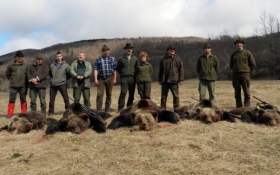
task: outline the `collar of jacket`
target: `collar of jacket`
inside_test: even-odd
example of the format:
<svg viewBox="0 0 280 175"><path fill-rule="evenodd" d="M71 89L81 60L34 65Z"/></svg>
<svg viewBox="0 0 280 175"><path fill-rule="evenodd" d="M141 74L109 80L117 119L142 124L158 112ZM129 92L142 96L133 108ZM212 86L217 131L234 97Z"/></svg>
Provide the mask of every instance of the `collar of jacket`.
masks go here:
<svg viewBox="0 0 280 175"><path fill-rule="evenodd" d="M164 58L173 58L174 60L175 54L170 56L169 56L167 53Z"/></svg>
<svg viewBox="0 0 280 175"><path fill-rule="evenodd" d="M85 60L81 62L83 63L81 64L85 64ZM75 61L78 63L80 63L80 61L78 60Z"/></svg>
<svg viewBox="0 0 280 175"><path fill-rule="evenodd" d="M24 61L21 62L23 63L16 63L16 60L15 62L14 60L13 65L20 65L24 64Z"/></svg>
<svg viewBox="0 0 280 175"><path fill-rule="evenodd" d="M64 61L66 60L62 59L60 64L64 64L66 62ZM54 64L57 64L57 61L55 59Z"/></svg>
<svg viewBox="0 0 280 175"><path fill-rule="evenodd" d="M129 59L128 58L126 54L125 55L124 53L123 58ZM134 57L133 53L132 55L131 53L130 58Z"/></svg>

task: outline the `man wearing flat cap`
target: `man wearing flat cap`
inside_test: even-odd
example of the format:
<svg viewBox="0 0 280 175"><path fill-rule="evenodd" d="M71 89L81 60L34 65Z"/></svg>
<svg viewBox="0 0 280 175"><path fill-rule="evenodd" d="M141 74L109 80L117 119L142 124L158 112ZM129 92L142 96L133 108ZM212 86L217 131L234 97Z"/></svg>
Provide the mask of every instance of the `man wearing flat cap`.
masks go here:
<svg viewBox="0 0 280 175"><path fill-rule="evenodd" d="M18 92L20 97L21 113L26 113L27 111L27 104L26 100L27 88L27 76L28 68L27 64L23 61L24 54L20 51L17 51L14 56L15 60L9 65L8 66L6 70L6 76L10 83L9 94L9 101L8 105L7 118L11 118L13 116L14 112L15 103Z"/></svg>
<svg viewBox="0 0 280 175"><path fill-rule="evenodd" d="M105 112L109 112L111 104L112 91L113 87L116 82L116 76L117 78L116 71L116 61L114 57L109 55L110 48L105 45L103 45L101 51L102 51L102 55L96 59L96 61L94 67L94 82L97 87L96 108L99 111L103 110L102 109L103 102L104 90L106 91Z"/></svg>
<svg viewBox="0 0 280 175"><path fill-rule="evenodd" d="M198 89L199 93L199 99L200 101L204 99L205 99L206 93L208 89L209 96L209 100L213 103L215 102L215 98L214 94L215 90L215 80L216 82L218 76L219 62L217 57L211 53L211 47L210 43L207 42L204 46L203 48L204 50L204 54L199 57L197 62L196 69L199 76L199 85Z"/></svg>
<svg viewBox="0 0 280 175"><path fill-rule="evenodd" d="M161 86L161 107L162 109L166 109L166 104L168 93L170 89L173 96L173 107L174 109L178 107L179 107L179 86L177 85L182 85L184 78L184 69L183 64L181 58L177 55L175 53L175 48L171 45L169 45L166 50L166 52L165 56L161 59L159 69L158 81Z"/></svg>
<svg viewBox="0 0 280 175"><path fill-rule="evenodd" d="M125 54L118 60L117 67L116 69L120 76L121 86L121 90L118 101L118 111L120 111L124 108L125 104L125 98L128 90L129 94L128 101L127 100L126 106L130 106L133 103L134 99L134 95L136 83L135 72L136 68L138 64L137 59L132 53L133 45L132 47L131 43L127 43L124 47L123 49L125 49Z"/></svg>
<svg viewBox="0 0 280 175"><path fill-rule="evenodd" d="M40 106L42 114L46 115L46 101L45 96L46 98L47 77L49 72L49 67L47 64L43 63L43 57L41 53L37 53L35 57L35 62L32 64L31 64L27 73L27 75L29 83L29 89L30 105L31 111L36 112L37 107L36 102L37 98L37 94L39 96L40 104Z"/></svg>
<svg viewBox="0 0 280 175"><path fill-rule="evenodd" d="M230 59L230 69L231 69L233 73L232 82L233 87L235 92L236 108L241 107L243 106L242 102L241 93L241 87L244 93L244 106L250 106L250 74L254 69L256 67L256 63L254 58L251 52L243 48L244 44L244 41L240 38L238 38L234 43L237 49L231 56Z"/></svg>

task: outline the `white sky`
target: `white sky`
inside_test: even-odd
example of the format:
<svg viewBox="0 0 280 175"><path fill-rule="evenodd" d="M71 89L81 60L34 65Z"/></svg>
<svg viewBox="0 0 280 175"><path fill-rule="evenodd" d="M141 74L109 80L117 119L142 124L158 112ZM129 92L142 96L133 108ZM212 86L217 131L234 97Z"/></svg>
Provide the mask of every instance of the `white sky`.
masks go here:
<svg viewBox="0 0 280 175"><path fill-rule="evenodd" d="M261 28L260 17L263 11L280 19L280 0L0 0L0 55L15 51L22 49L33 48L40 49L55 44L60 43L71 42L85 39L116 38L167 36L181 37L185 36L210 37L221 35L225 31L232 35L239 35L245 37L254 35L256 30Z"/></svg>

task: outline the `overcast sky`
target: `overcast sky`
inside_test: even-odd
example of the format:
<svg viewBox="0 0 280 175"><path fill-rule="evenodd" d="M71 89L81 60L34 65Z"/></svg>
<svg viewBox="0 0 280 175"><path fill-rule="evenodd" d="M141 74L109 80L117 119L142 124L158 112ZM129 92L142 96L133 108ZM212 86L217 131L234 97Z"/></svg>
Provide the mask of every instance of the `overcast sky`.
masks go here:
<svg viewBox="0 0 280 175"><path fill-rule="evenodd" d="M246 37L254 34L256 29L261 28L260 21L262 11L280 18L280 0L0 0L0 55L23 49L32 48L40 49L54 44L70 42L87 39L137 37L172 36L176 37L191 36L205 37L222 35L225 30L232 35L238 35Z"/></svg>

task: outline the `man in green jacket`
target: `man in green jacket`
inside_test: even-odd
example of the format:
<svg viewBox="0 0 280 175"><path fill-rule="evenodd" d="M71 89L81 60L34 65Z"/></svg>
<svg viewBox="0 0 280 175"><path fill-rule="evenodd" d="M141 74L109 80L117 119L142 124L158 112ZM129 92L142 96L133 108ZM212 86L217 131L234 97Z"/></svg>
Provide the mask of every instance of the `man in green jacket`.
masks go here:
<svg viewBox="0 0 280 175"><path fill-rule="evenodd" d="M71 65L70 69L70 73L72 77L73 97L76 103L80 101L81 94L83 95L84 103L84 105L90 108L91 107L90 98L90 86L91 88L90 81L90 77L93 71L92 70L92 66L90 62L86 61L85 60L85 54L82 52L81 51L78 55L78 60L75 60Z"/></svg>
<svg viewBox="0 0 280 175"><path fill-rule="evenodd" d="M209 95L209 100L213 103L215 102L215 98L214 94L215 90L215 80L217 80L218 71L219 67L219 62L217 57L211 53L211 47L210 43L206 43L203 48L204 50L204 54L199 57L197 63L196 68L197 72L199 75L199 85L198 89L199 93L199 99L200 101L204 99L205 99L206 93L208 89Z"/></svg>
<svg viewBox="0 0 280 175"><path fill-rule="evenodd" d="M125 99L127 92L128 91L129 91L129 95L128 100L126 104L127 107L131 105L133 103L134 99L135 88L136 84L135 77L135 72L137 65L138 64L137 59L132 53L132 49L135 48L130 44L132 43L127 43L124 48L126 53L119 59L117 65L116 69L120 76L121 86L121 90L118 101L118 111L121 111L124 107L125 103Z"/></svg>
<svg viewBox="0 0 280 175"><path fill-rule="evenodd" d="M182 85L184 78L184 69L183 64L181 58L177 55L175 53L175 48L171 45L170 44L166 50L166 52L167 52L163 58L161 59L159 69L158 81L161 86L161 107L162 109L166 109L166 103L169 89L170 89L173 96L173 107L174 109L178 107L179 107L179 86L177 85Z"/></svg>
<svg viewBox="0 0 280 175"><path fill-rule="evenodd" d="M244 95L244 106L250 106L250 74L256 66L256 63L254 58L251 52L243 48L244 44L244 42L242 39L238 38L234 43L237 49L231 56L230 59L230 68L233 72L232 83L235 93L236 104L236 108L241 107L242 107L241 88L243 89Z"/></svg>
<svg viewBox="0 0 280 175"><path fill-rule="evenodd" d="M9 94L9 101L8 105L7 118L11 118L13 116L14 112L15 103L17 94L19 93L21 105L21 113L26 113L27 111L27 104L26 100L27 88L27 74L28 68L26 64L23 60L24 55L23 55L21 51L17 51L15 54L14 58L15 58L14 62L9 65L8 66L6 70L6 76L10 83Z"/></svg>

